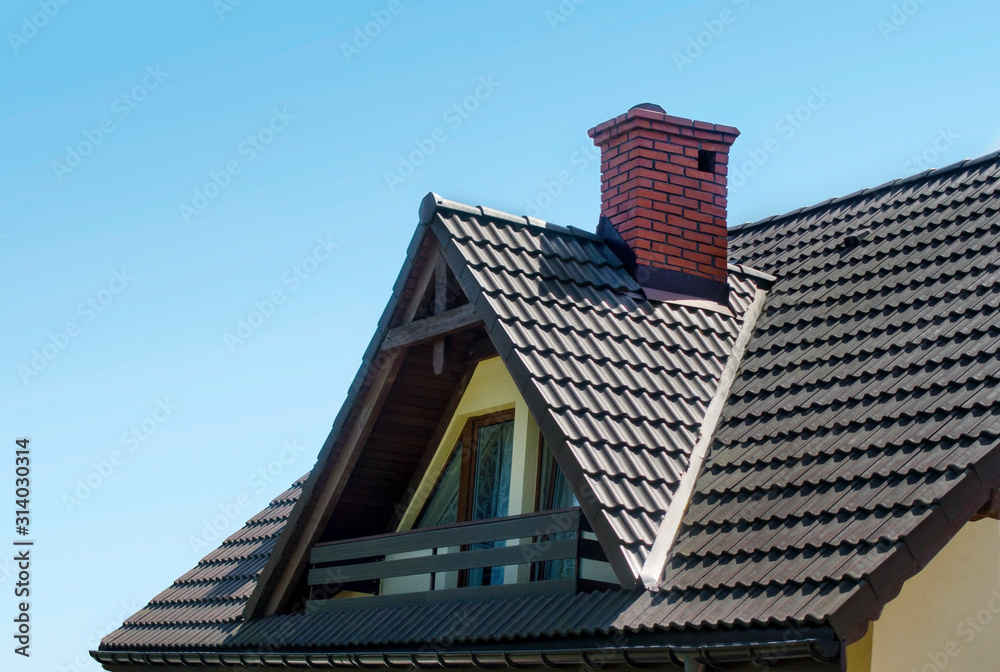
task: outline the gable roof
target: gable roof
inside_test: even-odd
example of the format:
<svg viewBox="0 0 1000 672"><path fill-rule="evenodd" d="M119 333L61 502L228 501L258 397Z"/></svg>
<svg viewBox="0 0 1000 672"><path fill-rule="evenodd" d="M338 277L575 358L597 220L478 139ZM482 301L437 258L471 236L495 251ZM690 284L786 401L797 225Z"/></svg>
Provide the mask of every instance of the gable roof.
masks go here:
<svg viewBox="0 0 1000 672"><path fill-rule="evenodd" d="M659 591L619 591L467 606L490 618L449 631L454 642L551 641L629 633L660 632L657 645L692 646L691 641L765 642L768 628L792 626L804 639L853 638L983 503L1000 481L1000 404L996 314L1000 307L1000 153L926 173L730 231L733 258L776 275ZM564 471L592 489L588 512L621 539L631 569L655 537L655 525L633 523L665 511L685 458L658 433L667 427L681 437L707 403L697 390L724 362L740 318L643 301L601 241L590 234L436 199L425 210L404 273L411 276L424 227L432 231L549 440L562 444L557 457ZM348 634L343 627L362 612L259 617L240 627L229 612L204 610L200 624L182 628L151 616L166 611L156 602L102 642L102 651L258 650L262 645L314 650L324 647L413 647L454 620L454 609L417 610L424 626L389 632L377 623L410 623L407 610L367 610L368 618ZM732 279L738 316L745 310L756 277L750 272ZM565 611L566 619L551 627L532 626ZM655 450L630 450L648 440Z"/></svg>
<svg viewBox="0 0 1000 672"><path fill-rule="evenodd" d="M676 595L711 591L720 601L707 621L752 618L765 621L831 619L847 636L876 616L909 576L922 567L983 504L1000 477L1000 154L991 154L731 231L731 255L777 276L725 412L725 417L688 514L663 586ZM722 597L735 594L747 595L733 611Z"/></svg>
<svg viewBox="0 0 1000 672"><path fill-rule="evenodd" d="M623 585L633 586L691 456L703 419L756 288L755 279L734 266L730 275L730 312L649 300L603 240L591 234L533 222L484 208L472 208L433 196L423 205L424 220L438 239L467 296L483 319L489 334L579 500Z"/></svg>

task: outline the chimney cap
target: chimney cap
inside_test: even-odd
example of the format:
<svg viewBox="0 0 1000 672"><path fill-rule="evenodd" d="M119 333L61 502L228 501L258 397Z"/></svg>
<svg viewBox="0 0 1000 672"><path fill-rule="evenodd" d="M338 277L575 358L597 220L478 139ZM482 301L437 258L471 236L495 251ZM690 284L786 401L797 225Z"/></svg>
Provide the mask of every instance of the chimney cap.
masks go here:
<svg viewBox="0 0 1000 672"><path fill-rule="evenodd" d="M632 106L630 110L640 109L654 111L666 114L665 109L659 105L652 103L645 102L647 103L642 103Z"/></svg>

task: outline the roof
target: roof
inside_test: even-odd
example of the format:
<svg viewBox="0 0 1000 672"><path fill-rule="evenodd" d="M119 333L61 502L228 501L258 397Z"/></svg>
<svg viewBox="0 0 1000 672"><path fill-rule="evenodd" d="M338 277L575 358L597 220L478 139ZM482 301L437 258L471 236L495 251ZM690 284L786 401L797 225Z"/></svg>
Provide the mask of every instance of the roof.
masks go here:
<svg viewBox="0 0 1000 672"><path fill-rule="evenodd" d="M462 606L481 619L448 632L451 641L472 643L661 632L660 642L683 642L693 633L749 641L753 633L793 624L798 631L832 626L835 636L849 640L960 527L1000 482L1000 367L998 363L1000 283L1000 153L892 183L730 231L733 260L775 275L659 591L627 590ZM590 486L581 499L598 535L614 534L631 569L644 559L685 463L759 274L731 273L734 315L644 300L613 254L592 234L436 199L425 211L387 315L392 316L419 263L424 228L432 232L548 439L558 446L557 458L571 480ZM265 645L303 649L416 645L455 620L455 604L409 612L405 609L265 617L241 624L238 614L299 490L293 491L250 524L102 643L101 649L122 651L249 650ZM370 368L365 364L351 393L363 390ZM366 361L390 323L384 319ZM334 432L351 422L345 409Z"/></svg>
<svg viewBox="0 0 1000 672"><path fill-rule="evenodd" d="M148 605L125 621L122 627L108 635L102 643L102 647L129 649L139 647L171 646L180 641L191 647L217 645L238 630L242 624L242 613L279 534L286 524L288 515L300 495L306 475L295 481L290 488L271 501L268 507L250 519L244 527L229 537L215 550L198 562L197 566L179 578L168 588L152 599Z"/></svg>
<svg viewBox="0 0 1000 672"><path fill-rule="evenodd" d="M688 462L704 416L755 291L755 279L734 269L729 278L731 313L644 299L641 289L603 240L589 234L532 223L486 209L472 208L437 198L430 225L470 301L483 317L490 336L577 495L599 539L611 539L605 549L614 564L613 554L623 554L632 577L637 576Z"/></svg>
<svg viewBox="0 0 1000 672"><path fill-rule="evenodd" d="M777 276L734 388L663 584L670 595L714 593L720 607L703 617L709 623L741 617L772 621L832 619L847 634L878 615L882 605L897 594L903 580L922 567L979 507L1000 476L1000 273L1000 154L994 154L734 230L730 240L733 257ZM725 597L744 594L732 610Z"/></svg>

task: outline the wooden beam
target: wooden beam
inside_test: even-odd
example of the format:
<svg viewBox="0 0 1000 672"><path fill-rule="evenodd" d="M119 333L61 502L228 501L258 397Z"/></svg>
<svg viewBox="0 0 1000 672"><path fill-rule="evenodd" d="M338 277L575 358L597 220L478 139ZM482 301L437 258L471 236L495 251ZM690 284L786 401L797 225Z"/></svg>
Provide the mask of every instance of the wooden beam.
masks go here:
<svg viewBox="0 0 1000 672"><path fill-rule="evenodd" d="M436 339L464 330L480 322L481 319L472 304L466 304L457 308L391 329L386 335L381 346L382 351L411 346Z"/></svg>
<svg viewBox="0 0 1000 672"><path fill-rule="evenodd" d="M435 266L435 285L434 308L433 312L435 316L444 314L447 309L447 265L443 255L438 255L437 262ZM441 375L444 369L445 359L445 340L441 338L434 342L432 354L433 370L435 375Z"/></svg>
<svg viewBox="0 0 1000 672"><path fill-rule="evenodd" d="M280 563L276 576L271 577L262 612L255 615L273 615L283 608L307 565L308 554L317 541L346 484L347 478L357 460L398 372L405 350L399 350L383 355L369 390L359 409L357 416L343 445L332 465L327 464L327 474L308 503L309 509L296 521L295 536L281 554Z"/></svg>
<svg viewBox="0 0 1000 672"><path fill-rule="evenodd" d="M435 242L430 251L406 309L403 316L403 325L412 322L417 311L423 303L426 293L431 282L434 278L438 261L443 259L439 245Z"/></svg>

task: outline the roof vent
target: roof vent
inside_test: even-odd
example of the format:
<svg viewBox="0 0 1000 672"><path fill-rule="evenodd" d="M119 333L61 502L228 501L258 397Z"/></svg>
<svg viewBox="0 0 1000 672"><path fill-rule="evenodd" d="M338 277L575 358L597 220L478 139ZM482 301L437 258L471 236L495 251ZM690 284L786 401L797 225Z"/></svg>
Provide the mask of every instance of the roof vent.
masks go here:
<svg viewBox="0 0 1000 672"><path fill-rule="evenodd" d="M856 230L848 233L844 238L840 246L841 249L851 249L860 245L868 236L868 232L863 230Z"/></svg>

